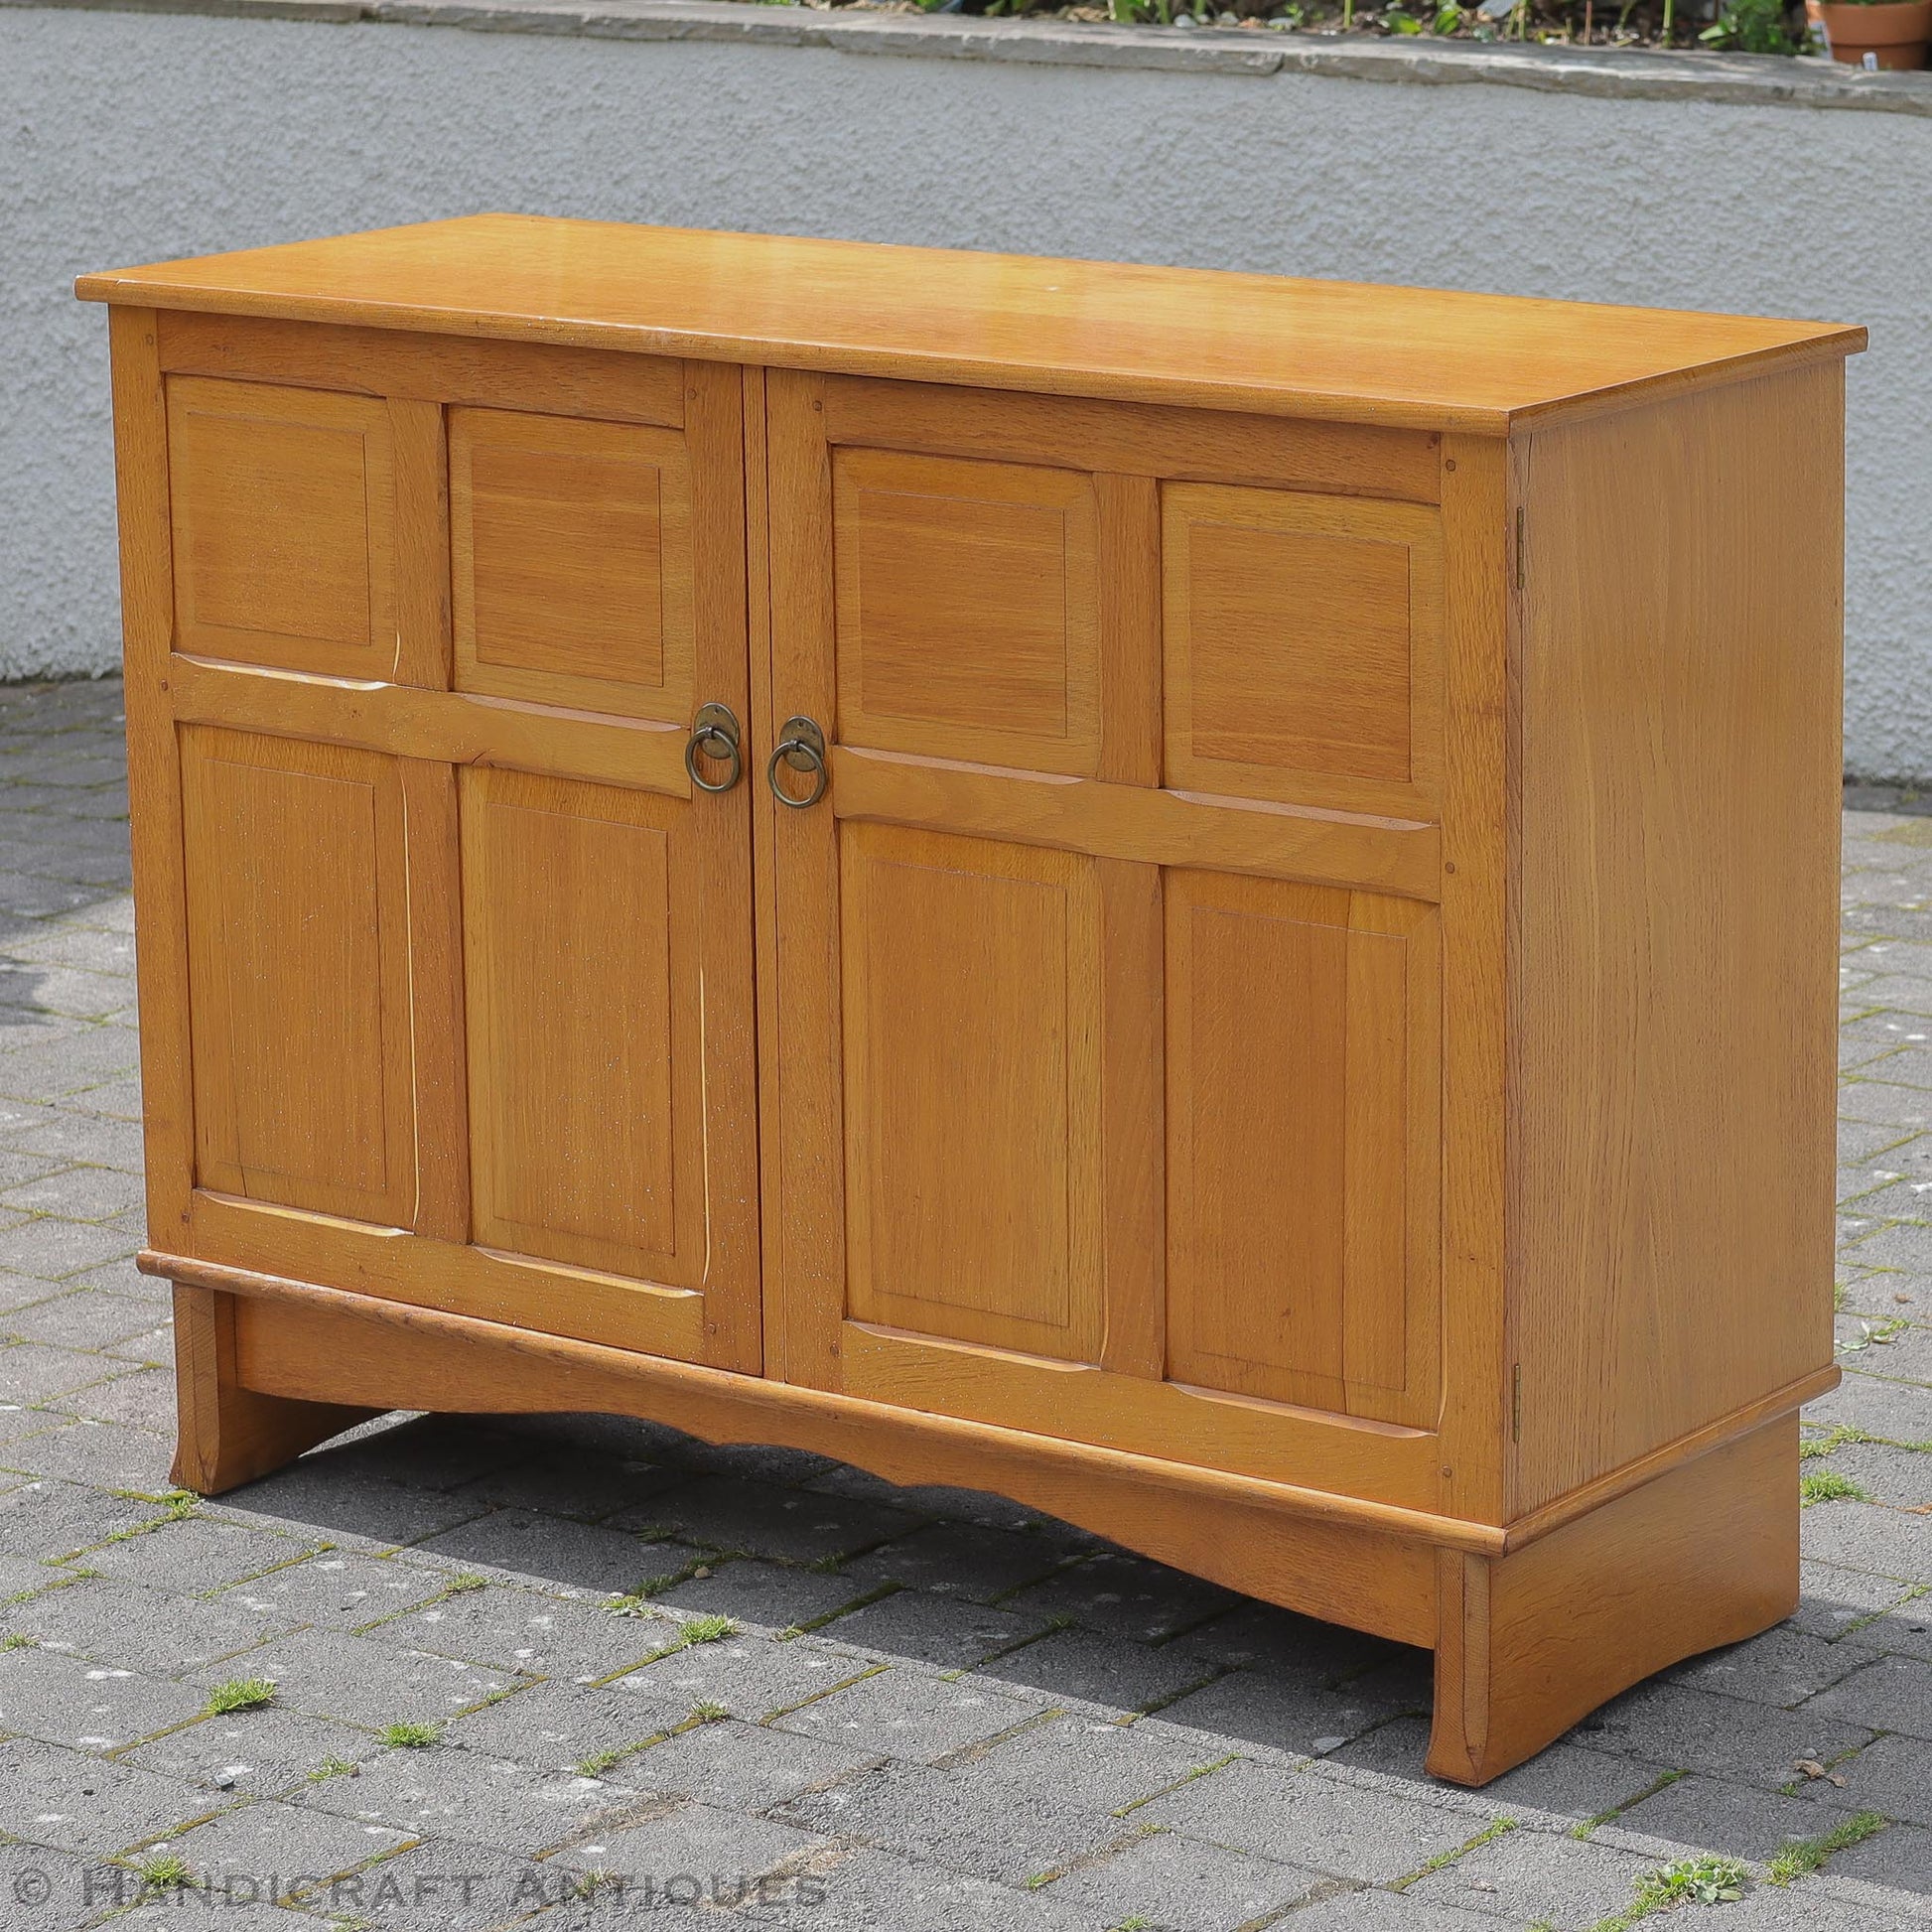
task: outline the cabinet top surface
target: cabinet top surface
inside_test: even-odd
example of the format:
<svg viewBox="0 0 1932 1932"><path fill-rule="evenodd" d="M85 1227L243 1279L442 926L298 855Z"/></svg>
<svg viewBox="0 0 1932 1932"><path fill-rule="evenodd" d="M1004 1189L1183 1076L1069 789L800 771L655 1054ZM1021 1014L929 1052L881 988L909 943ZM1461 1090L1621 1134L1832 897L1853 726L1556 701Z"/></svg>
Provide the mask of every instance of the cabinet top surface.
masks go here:
<svg viewBox="0 0 1932 1932"><path fill-rule="evenodd" d="M646 352L1013 389L1183 403L1433 429L1497 433L1547 415L1627 402L1762 365L1858 351L1866 336L1856 327L1273 277L503 214L482 215L82 276L82 299Z"/></svg>

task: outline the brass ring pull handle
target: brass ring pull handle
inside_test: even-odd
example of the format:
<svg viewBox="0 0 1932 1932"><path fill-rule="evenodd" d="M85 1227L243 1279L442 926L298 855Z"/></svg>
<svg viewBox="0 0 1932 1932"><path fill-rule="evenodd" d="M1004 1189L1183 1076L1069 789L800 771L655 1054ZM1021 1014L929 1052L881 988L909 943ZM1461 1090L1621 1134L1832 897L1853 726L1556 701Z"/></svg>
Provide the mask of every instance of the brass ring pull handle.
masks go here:
<svg viewBox="0 0 1932 1932"><path fill-rule="evenodd" d="M786 721L781 737L772 754L766 768L767 783L776 801L792 809L803 810L813 805L824 795L828 782L825 740L821 728L810 718L795 716ZM811 789L803 796L792 795L780 783L778 774L781 762L794 770L813 773Z"/></svg>
<svg viewBox="0 0 1932 1932"><path fill-rule="evenodd" d="M695 786L707 793L722 793L733 789L742 775L743 763L738 720L730 708L722 704L708 703L698 711L685 752L686 768ZM700 757L727 762L727 771L721 782L709 780L700 768Z"/></svg>

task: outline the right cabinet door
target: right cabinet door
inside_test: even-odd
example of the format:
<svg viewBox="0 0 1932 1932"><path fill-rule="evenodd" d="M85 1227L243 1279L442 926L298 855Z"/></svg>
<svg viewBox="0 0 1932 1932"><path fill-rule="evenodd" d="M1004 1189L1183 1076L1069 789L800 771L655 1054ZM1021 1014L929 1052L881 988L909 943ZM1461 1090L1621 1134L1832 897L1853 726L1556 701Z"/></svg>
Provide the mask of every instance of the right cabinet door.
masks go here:
<svg viewBox="0 0 1932 1932"><path fill-rule="evenodd" d="M810 718L828 739L825 795L801 810L769 801L775 927L777 1216L766 1343L773 1373L858 1396L1421 1507L1437 1495L1441 1337L1440 796L1443 557L1432 438L773 371L766 380L773 719ZM801 797L808 782L780 761L777 785Z"/></svg>

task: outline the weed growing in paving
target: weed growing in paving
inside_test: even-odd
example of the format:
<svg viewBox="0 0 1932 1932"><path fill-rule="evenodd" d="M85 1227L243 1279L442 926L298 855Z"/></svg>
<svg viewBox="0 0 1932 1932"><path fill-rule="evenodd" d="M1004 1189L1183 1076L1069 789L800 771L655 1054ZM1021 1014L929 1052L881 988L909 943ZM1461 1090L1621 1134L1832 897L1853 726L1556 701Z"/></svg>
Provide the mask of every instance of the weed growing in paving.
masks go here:
<svg viewBox="0 0 1932 1932"><path fill-rule="evenodd" d="M275 1681L265 1679L229 1680L210 1691L205 1710L207 1715L215 1716L262 1708L273 1702L277 1689Z"/></svg>
<svg viewBox="0 0 1932 1932"><path fill-rule="evenodd" d="M379 1733L384 1743L393 1748L426 1748L439 1742L441 1726L434 1724L411 1722L398 1722L385 1726Z"/></svg>
<svg viewBox="0 0 1932 1932"><path fill-rule="evenodd" d="M1857 1482L1834 1471L1828 1470L1802 1476L1799 1487L1802 1508L1842 1499L1868 1500L1867 1492Z"/></svg>
<svg viewBox="0 0 1932 1932"><path fill-rule="evenodd" d="M1831 1831L1810 1839L1791 1842L1772 1860L1769 1869L1770 1882L1783 1887L1796 1878L1818 1870L1833 1854L1861 1843L1886 1828L1888 1821L1882 1814L1868 1809L1855 1814Z"/></svg>
<svg viewBox="0 0 1932 1932"><path fill-rule="evenodd" d="M322 1782L339 1776L358 1774L358 1766L349 1761L331 1755L307 1775L310 1782Z"/></svg>
<svg viewBox="0 0 1932 1932"><path fill-rule="evenodd" d="M694 1618L683 1625L678 1642L679 1648L719 1641L739 1633L739 1626L728 1616L713 1614Z"/></svg>
<svg viewBox="0 0 1932 1932"><path fill-rule="evenodd" d="M133 1868L141 1878L144 1892L154 1893L194 1886L197 1882L192 1869L185 1860L174 1854L160 1854L133 1862Z"/></svg>

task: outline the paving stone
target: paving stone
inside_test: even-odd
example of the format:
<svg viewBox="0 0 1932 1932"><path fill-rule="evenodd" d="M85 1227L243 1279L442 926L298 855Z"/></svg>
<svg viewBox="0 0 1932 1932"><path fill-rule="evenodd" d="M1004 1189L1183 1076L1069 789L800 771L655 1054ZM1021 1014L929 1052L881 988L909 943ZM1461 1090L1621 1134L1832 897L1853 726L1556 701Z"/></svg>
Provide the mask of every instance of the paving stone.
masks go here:
<svg viewBox="0 0 1932 1932"><path fill-rule="evenodd" d="M1168 1721L1287 1751L1325 1754L1394 1718L1428 1708L1430 1696L1427 1680L1412 1664L1388 1668L1331 1690L1314 1681L1236 1670L1164 1708L1160 1715Z"/></svg>
<svg viewBox="0 0 1932 1932"><path fill-rule="evenodd" d="M698 1703L718 1704L740 1718L757 1719L798 1706L876 1670L875 1660L804 1638L781 1642L765 1636L743 1633L719 1640L667 1651L636 1671L616 1680L616 1687L658 1709L685 1715Z"/></svg>
<svg viewBox="0 0 1932 1932"><path fill-rule="evenodd" d="M553 1770L573 1769L611 1751L628 1751L690 1718L691 1704L668 1687L662 1701L619 1690L546 1681L518 1690L514 1695L456 1718L445 1727L444 1742Z"/></svg>
<svg viewBox="0 0 1932 1932"><path fill-rule="evenodd" d="M1671 1673L1675 1681L1719 1694L1786 1708L1792 1707L1857 1669L1863 1660L1843 1647L1815 1636L1781 1626L1748 1641L1699 1656Z"/></svg>
<svg viewBox="0 0 1932 1932"><path fill-rule="evenodd" d="M1415 1871L1434 1857L1458 1849L1490 1821L1479 1812L1418 1803L1392 1793L1345 1785L1310 1771L1289 1771L1240 1759L1144 1806L1136 1817L1223 1845L1280 1859L1320 1872L1382 1883Z"/></svg>
<svg viewBox="0 0 1932 1932"><path fill-rule="evenodd" d="M36 1647L0 1652L0 1729L91 1751L104 1751L148 1736L199 1714L207 1691Z"/></svg>
<svg viewBox="0 0 1932 1932"><path fill-rule="evenodd" d="M652 1570L651 1548L621 1530L574 1522L520 1510L501 1510L423 1539L420 1547L471 1563L523 1576L618 1593L634 1588Z"/></svg>
<svg viewBox="0 0 1932 1932"><path fill-rule="evenodd" d="M1654 1680L1618 1698L1579 1725L1570 1740L1591 1748L1637 1754L1739 1783L1777 1789L1790 1780L1795 1759L1824 1758L1868 1742L1871 1727L1846 1723L1814 1707L1793 1714L1702 1692L1667 1680Z"/></svg>
<svg viewBox="0 0 1932 1932"><path fill-rule="evenodd" d="M707 1548L798 1563L828 1562L849 1556L916 1528L917 1520L892 1508L733 1477L700 1476L614 1518L613 1527L668 1524L685 1540Z"/></svg>
<svg viewBox="0 0 1932 1932"><path fill-rule="evenodd" d="M1167 1833L1146 1837L1108 1859L1072 1869L1049 1885L1044 1893L1058 1903L1080 1902L1099 1912L1135 1917L1179 1932L1219 1932L1265 1918L1306 1894L1319 1882L1318 1874L1291 1865Z"/></svg>
<svg viewBox="0 0 1932 1932"><path fill-rule="evenodd" d="M456 1415L423 1415L403 1418L381 1416L306 1458L304 1466L311 1473L355 1485L373 1477L416 1490L457 1491L531 1459L528 1444L490 1418ZM479 1516L489 1506L484 1496L466 1497L465 1516Z"/></svg>
<svg viewBox="0 0 1932 1932"><path fill-rule="evenodd" d="M1857 1315L1848 1320L1841 1316L1841 1344L1836 1357L1846 1373L1861 1373L1922 1385L1932 1385L1932 1327L1913 1325L1900 1329L1890 1327L1884 1317L1877 1322ZM1917 1304L1903 1305L1901 1312Z"/></svg>
<svg viewBox="0 0 1932 1932"><path fill-rule="evenodd" d="M172 1441L149 1431L37 1412L38 1430L13 1438L0 1448L0 1464L38 1476L53 1476L151 1495L163 1494L171 1487Z"/></svg>
<svg viewBox="0 0 1932 1932"><path fill-rule="evenodd" d="M926 1762L980 1743L1034 1718L1048 1708L1042 1701L1013 1696L970 1678L950 1681L911 1666L877 1671L772 1721L776 1727L826 1738L847 1749Z"/></svg>
<svg viewBox="0 0 1932 1932"><path fill-rule="evenodd" d="M1147 1642L1177 1633L1240 1601L1232 1592L1136 1556L1108 1552L1056 1572L1053 1576L1005 1599L1003 1605L1020 1614L1065 1615L1081 1626L1104 1634Z"/></svg>
<svg viewBox="0 0 1932 1932"><path fill-rule="evenodd" d="M1925 1917L1932 1920L1932 1830L1908 1823L1898 1824L1832 1857L1827 1867L1833 1878L1854 1879L1914 1894Z"/></svg>
<svg viewBox="0 0 1932 1932"><path fill-rule="evenodd" d="M1432 1901L1382 1890L1365 1889L1338 1893L1297 1911L1289 1922L1293 1932L1495 1932L1495 1918Z"/></svg>
<svg viewBox="0 0 1932 1932"><path fill-rule="evenodd" d="M1877 1729L1932 1741L1932 1662L1884 1654L1806 1703L1804 1716L1816 1712ZM1932 1776L1932 1753L1928 1753L1928 1774Z"/></svg>
<svg viewBox="0 0 1932 1932"><path fill-rule="evenodd" d="M114 1228L43 1216L0 1231L0 1266L14 1273L57 1281L133 1253L140 1242Z"/></svg>
<svg viewBox="0 0 1932 1932"><path fill-rule="evenodd" d="M531 1511L586 1522L598 1522L623 1512L639 1512L648 1518L650 1500L687 1479L684 1473L634 1459L622 1463L587 1462L582 1456L559 1452L520 1459L466 1482L456 1493L489 1507ZM526 1448L510 1439L505 1446L518 1452ZM617 1526L635 1529L634 1522Z"/></svg>
<svg viewBox="0 0 1932 1932"><path fill-rule="evenodd" d="M350 1869L409 1843L409 1835L379 1824L344 1818L313 1808L270 1799L244 1803L179 1834L155 1840L150 1849L172 1853L186 1861L199 1879L217 1893L242 1881L262 1897L274 1899L333 1874Z"/></svg>
<svg viewBox="0 0 1932 1932"><path fill-rule="evenodd" d="M77 1853L110 1855L178 1823L206 1808L206 1795L152 1771L26 1737L0 1739L0 1829L31 1843Z"/></svg>
<svg viewBox="0 0 1932 1932"><path fill-rule="evenodd" d="M50 1479L30 1481L0 1495L0 1548L54 1559L91 1550L108 1538L143 1524L161 1520L163 1513L149 1501L106 1494L74 1483Z"/></svg>
<svg viewBox="0 0 1932 1932"><path fill-rule="evenodd" d="M395 1854L364 1869L295 1894L303 1909L351 1925L377 1925L385 1932L492 1932L509 1923L540 1925L549 1932L548 1921L529 1921L530 1914L557 1900L573 1887L579 1874L557 1871L498 1846L461 1839L440 1838ZM305 1919L284 1927L284 1932L312 1922Z"/></svg>
<svg viewBox="0 0 1932 1932"><path fill-rule="evenodd" d="M970 1668L996 1653L1039 1634L1040 1622L968 1600L934 1595L923 1590L901 1588L822 1627L841 1642L864 1646L897 1660L921 1662L942 1667Z"/></svg>
<svg viewBox="0 0 1932 1932"><path fill-rule="evenodd" d="M438 1593L446 1580L431 1570L350 1552L327 1551L311 1558L227 1587L208 1600L215 1605L231 1602L291 1623L318 1623L335 1629L356 1629L414 1607Z"/></svg>
<svg viewBox="0 0 1932 1932"><path fill-rule="evenodd" d="M473 1840L532 1854L561 1844L631 1796L629 1785L571 1772L539 1770L471 1749L428 1748L392 1749L364 1760L355 1774L316 1782L296 1798L297 1803L365 1822L392 1826L410 1838L460 1834Z"/></svg>
<svg viewBox="0 0 1932 1932"><path fill-rule="evenodd" d="M144 1204L144 1188L140 1178L106 1167L73 1166L34 1180L21 1183L0 1192L0 1206L36 1213L57 1215L72 1221L97 1222Z"/></svg>
<svg viewBox="0 0 1932 1932"><path fill-rule="evenodd" d="M1469 1852L1448 1867L1422 1877L1409 1889L1412 1896L1471 1910L1492 1913L1519 1923L1536 1918L1567 1926L1588 1926L1630 1904L1635 1877L1649 1867L1648 1862L1625 1851L1578 1841L1565 1834L1520 1828Z"/></svg>
<svg viewBox="0 0 1932 1932"><path fill-rule="evenodd" d="M97 1355L28 1341L0 1349L0 1386L14 1402L43 1405L109 1376L128 1372L124 1363L104 1360Z"/></svg>
<svg viewBox="0 0 1932 1932"><path fill-rule="evenodd" d="M115 1761L140 1767L201 1788L206 1794L195 1809L206 1809L246 1796L278 1795L303 1787L328 1760L354 1764L383 1748L368 1730L273 1706L207 1717L116 1754Z"/></svg>
<svg viewBox="0 0 1932 1932"><path fill-rule="evenodd" d="M1056 1533L1088 1539L1088 1533L1043 1517L1024 1504L991 1494L944 1485L896 1485L872 1472L835 1463L804 1485L825 1493L886 1504L910 1515L1013 1532L1041 1534L1057 1542Z"/></svg>
<svg viewBox="0 0 1932 1932"><path fill-rule="evenodd" d="M392 1547L438 1536L470 1520L478 1510L475 1502L452 1495L408 1488L375 1477L339 1475L324 1465L325 1457L312 1454L260 1480L223 1494L220 1507L230 1515L248 1515L310 1526L335 1538L351 1537L375 1547ZM463 1561L461 1552L450 1551L451 1558Z"/></svg>
<svg viewBox="0 0 1932 1932"><path fill-rule="evenodd" d="M99 1350L155 1326L152 1305L83 1290L71 1293L57 1293L52 1298L0 1317L0 1327L17 1338L80 1350Z"/></svg>
<svg viewBox="0 0 1932 1932"><path fill-rule="evenodd" d="M399 1722L440 1723L483 1699L530 1681L522 1675L377 1643L365 1638L315 1628L292 1631L249 1654L249 1674L275 1680L280 1704L286 1708L378 1727ZM217 1680L214 1674L198 1672L194 1680L206 1689Z"/></svg>
<svg viewBox="0 0 1932 1932"><path fill-rule="evenodd" d="M692 1725L660 1740L612 1769L607 1775L645 1794L694 1799L711 1806L750 1812L761 1811L874 1764L881 1754L776 1726L761 1726L726 1720Z"/></svg>
<svg viewBox="0 0 1932 1932"><path fill-rule="evenodd" d="M1850 1630L1844 1640L1844 1648L1848 1651L1886 1653L1909 1656L1932 1664L1932 1591L1916 1590L1894 1606Z"/></svg>
<svg viewBox="0 0 1932 1932"><path fill-rule="evenodd" d="M1857 1483L1870 1500L1902 1509L1920 1509L1932 1504L1932 1455L1920 1450L1893 1448L1878 1444L1848 1444L1836 1449L1828 1458L1811 1459L1806 1464L1806 1471L1831 1470Z"/></svg>
<svg viewBox="0 0 1932 1932"><path fill-rule="evenodd" d="M1013 1788L981 1763L954 1770L892 1761L823 1790L803 1794L771 1814L803 1829L850 1838L909 1857L931 1860L981 1878L1021 1886L1116 1844L1126 1844L1142 1834L1141 1822L1125 1822L1087 1808L1063 1789L1030 1788L1020 1802Z"/></svg>
<svg viewBox="0 0 1932 1932"><path fill-rule="evenodd" d="M116 1359L104 1356L91 1358L103 1372L113 1366L111 1375L50 1399L50 1406L69 1415L147 1429L173 1438L176 1423L176 1381L171 1369L135 1369L124 1371Z"/></svg>
<svg viewBox="0 0 1932 1932"><path fill-rule="evenodd" d="M87 1552L86 1567L105 1575L189 1593L207 1591L315 1554L323 1546L276 1532L244 1526L195 1514L172 1521L164 1519L157 1528Z"/></svg>
<svg viewBox="0 0 1932 1932"><path fill-rule="evenodd" d="M617 1615L598 1605L499 1586L466 1591L376 1625L365 1635L524 1672L592 1681L637 1666L676 1636L676 1623Z"/></svg>
<svg viewBox="0 0 1932 1932"><path fill-rule="evenodd" d="M777 1629L803 1627L854 1605L867 1591L860 1583L842 1574L830 1574L749 1558L705 1564L708 1574L694 1577L662 1591L652 1600L687 1613L723 1614L743 1622ZM651 1545L655 1564L667 1567L707 1554L680 1544Z"/></svg>
<svg viewBox="0 0 1932 1932"><path fill-rule="evenodd" d="M7 1899L7 1932L70 1932L74 1926L92 1922L116 1903L115 1881L132 1876L121 1867L105 1866L92 1860L80 1860L35 1844L0 1845L0 1898Z"/></svg>
<svg viewBox="0 0 1932 1932"><path fill-rule="evenodd" d="M1812 1878L1788 1889L1763 1884L1746 1893L1742 1900L1723 1907L1722 1932L1920 1932L1927 1918L1922 1901L1907 1900L1902 1893L1893 1896L1909 1908L1905 1915L1880 1907L1851 1903L1832 1895L1821 1881Z"/></svg>
<svg viewBox="0 0 1932 1932"><path fill-rule="evenodd" d="M847 1562L843 1574L866 1587L892 1583L942 1595L961 1595L982 1601L1044 1580L1065 1564L1065 1551L1037 1536L971 1523L933 1523ZM1038 1627L1054 1614L1058 1606L1001 1605Z"/></svg>
<svg viewBox="0 0 1932 1932"><path fill-rule="evenodd" d="M1405 1646L1258 1601L1241 1600L1234 1607L1173 1640L1174 1649L1232 1667L1243 1667L1331 1683L1345 1677L1355 1677L1409 1655Z"/></svg>
<svg viewBox="0 0 1932 1932"><path fill-rule="evenodd" d="M1143 1712L1170 1707L1212 1675L1218 1667L1167 1647L1144 1644L1082 1630L1066 1630L991 1658L975 1672L980 1677L1125 1713Z"/></svg>
<svg viewBox="0 0 1932 1932"><path fill-rule="evenodd" d="M640 1889L646 1880L660 1887L677 1878L696 1879L701 1888L721 1881L727 1886L747 1883L758 1874L825 1844L821 1834L771 1819L758 1819L696 1803L686 1803L630 1824L600 1828L593 1842L578 1844L558 1854L557 1863L582 1869L615 1871Z"/></svg>
<svg viewBox="0 0 1932 1932"><path fill-rule="evenodd" d="M1899 1580L1806 1559L1800 1565L1801 1594L1799 1607L1787 1625L1832 1640L1844 1635L1852 1624L1905 1603L1916 1587Z"/></svg>
<svg viewBox="0 0 1932 1932"><path fill-rule="evenodd" d="M1014 1782L1022 1791L1042 1788L1074 1791L1088 1808L1132 1819L1143 1802L1162 1794L1202 1769L1206 1761L1193 1734L1153 1721L1124 1725L1069 1711L1047 1722L1028 1725L1002 1738L984 1754L987 1775Z"/></svg>
<svg viewBox="0 0 1932 1932"><path fill-rule="evenodd" d="M289 1628L287 1622L235 1604L213 1603L104 1576L0 1610L6 1629L33 1636L46 1649L73 1653L96 1662L120 1664L160 1677L230 1658ZM237 1665L235 1675L252 1675L245 1665Z"/></svg>
<svg viewBox="0 0 1932 1932"><path fill-rule="evenodd" d="M1906 1735L1880 1736L1854 1756L1833 1767L1845 1781L1843 1788L1808 1780L1800 1789L1801 1795L1830 1808L1876 1809L1892 1819L1932 1826L1932 1751L1922 1739ZM1828 1820L1809 1828L1812 1833L1830 1828Z"/></svg>
<svg viewBox="0 0 1932 1932"><path fill-rule="evenodd" d="M1616 1823L1619 1831L1640 1834L1697 1850L1708 1850L1754 1861L1766 1861L1788 1842L1831 1828L1818 1802L1696 1774L1678 1781L1623 1813Z"/></svg>

